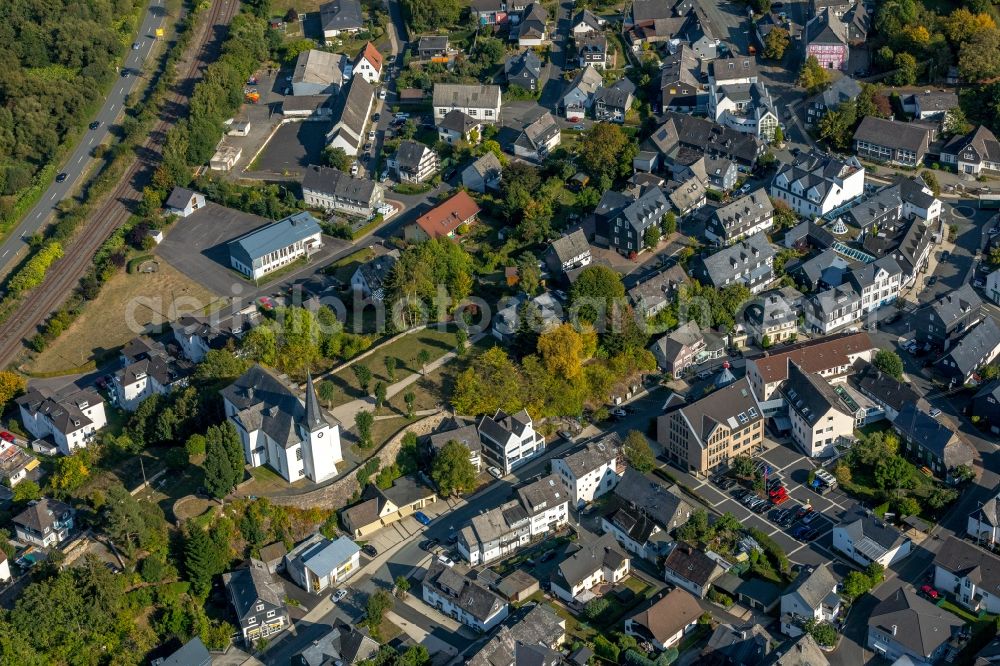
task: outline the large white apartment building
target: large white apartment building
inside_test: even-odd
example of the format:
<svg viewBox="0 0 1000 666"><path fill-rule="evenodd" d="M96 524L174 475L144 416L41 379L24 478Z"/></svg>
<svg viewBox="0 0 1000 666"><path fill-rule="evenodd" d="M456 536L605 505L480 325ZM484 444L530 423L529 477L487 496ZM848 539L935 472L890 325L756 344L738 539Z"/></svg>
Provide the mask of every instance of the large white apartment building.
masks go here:
<svg viewBox="0 0 1000 666"><path fill-rule="evenodd" d="M501 105L501 91L498 85L460 84L452 84L438 83L434 85L433 96L434 118L437 125L449 111L456 110L461 111L475 120L490 124L496 124L500 121Z"/></svg>
<svg viewBox="0 0 1000 666"><path fill-rule="evenodd" d="M569 498L575 507L582 507L612 490L619 481L625 469L625 463L621 451L621 442L617 434L613 433L595 442L589 442L562 457L552 460L552 473L557 475L569 494Z"/></svg>
<svg viewBox="0 0 1000 666"><path fill-rule="evenodd" d="M502 411L498 411L493 417L485 416L481 417L477 424L483 447L482 451L488 464L497 467L506 475L514 469L544 451L544 438L534 431L531 417L525 409L512 415L508 415Z"/></svg>
<svg viewBox="0 0 1000 666"><path fill-rule="evenodd" d="M785 201L797 214L811 218L822 216L863 195L865 167L854 157L841 158L814 152L798 156L793 163L781 166L771 182L770 191L771 197Z"/></svg>
<svg viewBox="0 0 1000 666"><path fill-rule="evenodd" d="M62 455L69 455L79 448L85 448L93 438L107 423L103 399L97 392L89 389L79 390L64 394L54 394L43 388L30 388L26 394L17 399L21 420L26 430L36 439L51 439Z"/></svg>

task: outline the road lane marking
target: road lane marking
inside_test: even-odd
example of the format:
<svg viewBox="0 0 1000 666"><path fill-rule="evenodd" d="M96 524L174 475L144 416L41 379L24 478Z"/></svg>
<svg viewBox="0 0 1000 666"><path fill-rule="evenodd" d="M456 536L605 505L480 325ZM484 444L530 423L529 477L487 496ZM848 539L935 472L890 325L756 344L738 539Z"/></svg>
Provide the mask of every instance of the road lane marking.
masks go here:
<svg viewBox="0 0 1000 666"><path fill-rule="evenodd" d="M91 137L89 143L89 144L93 144L94 140L94 137Z"/></svg>
<svg viewBox="0 0 1000 666"><path fill-rule="evenodd" d="M54 200L56 196L56 195L55 191L50 198L50 200Z"/></svg>
<svg viewBox="0 0 1000 666"><path fill-rule="evenodd" d="M0 256L4 257L9 253L9 249L3 252L3 255L0 255Z"/></svg>
<svg viewBox="0 0 1000 666"><path fill-rule="evenodd" d="M110 108L111 111L113 111L116 105L117 104L112 104L112 106Z"/></svg>
<svg viewBox="0 0 1000 666"><path fill-rule="evenodd" d="M83 158L84 160L85 155L81 155L79 159L78 158L78 163L82 162Z"/></svg>

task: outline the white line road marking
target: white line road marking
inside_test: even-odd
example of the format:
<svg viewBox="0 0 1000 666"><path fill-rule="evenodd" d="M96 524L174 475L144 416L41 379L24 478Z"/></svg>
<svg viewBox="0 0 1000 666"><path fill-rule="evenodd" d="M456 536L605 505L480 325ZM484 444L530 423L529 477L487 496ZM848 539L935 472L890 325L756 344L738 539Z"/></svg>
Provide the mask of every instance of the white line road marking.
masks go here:
<svg viewBox="0 0 1000 666"><path fill-rule="evenodd" d="M9 250L5 250L2 256L5 257L9 252Z"/></svg>
<svg viewBox="0 0 1000 666"><path fill-rule="evenodd" d="M86 155L81 155L79 159L78 158L78 163L82 162L85 156Z"/></svg>
<svg viewBox="0 0 1000 666"><path fill-rule="evenodd" d="M89 144L93 144L94 140L94 137L91 137L89 143Z"/></svg>
<svg viewBox="0 0 1000 666"><path fill-rule="evenodd" d="M111 108L109 109L112 111L113 111L116 105L117 104L112 104Z"/></svg>
<svg viewBox="0 0 1000 666"><path fill-rule="evenodd" d="M56 196L56 195L55 191L50 198L50 200L54 200Z"/></svg>

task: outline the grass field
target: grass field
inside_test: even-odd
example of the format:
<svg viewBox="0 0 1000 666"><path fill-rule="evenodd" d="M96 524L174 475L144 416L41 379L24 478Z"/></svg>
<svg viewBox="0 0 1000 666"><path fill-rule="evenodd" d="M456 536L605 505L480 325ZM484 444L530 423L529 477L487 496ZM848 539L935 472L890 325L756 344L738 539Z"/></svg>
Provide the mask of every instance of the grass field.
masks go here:
<svg viewBox="0 0 1000 666"><path fill-rule="evenodd" d="M145 329L165 323L184 313L199 311L217 297L161 260L157 273L130 275L122 271L106 283L95 301L88 303L84 311L70 327L43 352L27 364L26 370L30 373L74 372L90 363L100 360L108 353L127 342Z"/></svg>

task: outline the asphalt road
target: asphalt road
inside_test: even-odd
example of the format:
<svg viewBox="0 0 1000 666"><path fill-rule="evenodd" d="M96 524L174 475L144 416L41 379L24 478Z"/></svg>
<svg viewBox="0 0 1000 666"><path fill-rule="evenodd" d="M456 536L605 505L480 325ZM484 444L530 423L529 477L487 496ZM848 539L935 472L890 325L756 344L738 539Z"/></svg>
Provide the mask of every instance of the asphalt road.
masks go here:
<svg viewBox="0 0 1000 666"><path fill-rule="evenodd" d="M95 147L112 135L112 141L116 140L111 129L124 108L127 97L138 84L143 65L151 52L155 41L155 30L163 25L166 15L162 0L151 0L135 40L140 47L136 50L129 50L121 67L130 72L129 76L116 81L101 110L87 122L99 121L101 125L95 130L87 130L82 136L75 150L62 166L61 171L67 175L63 182L53 181L34 208L23 218L19 226L11 231L10 235L0 248L0 274L5 273L9 266L28 246L25 239L40 230L47 222L51 214L61 201L76 191L94 160L91 154Z"/></svg>

